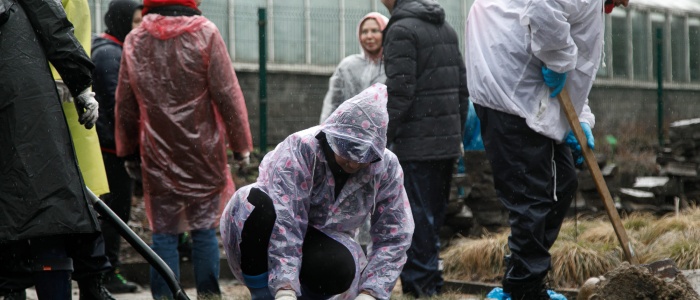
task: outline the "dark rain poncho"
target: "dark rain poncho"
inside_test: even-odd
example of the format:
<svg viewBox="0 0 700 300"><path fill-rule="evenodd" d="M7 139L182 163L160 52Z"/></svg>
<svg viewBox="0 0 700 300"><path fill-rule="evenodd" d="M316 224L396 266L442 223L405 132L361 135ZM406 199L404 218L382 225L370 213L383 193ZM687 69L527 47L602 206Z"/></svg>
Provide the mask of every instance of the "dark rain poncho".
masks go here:
<svg viewBox="0 0 700 300"><path fill-rule="evenodd" d="M68 21L59 1L23 0L14 3L10 17L4 25L0 25L0 242L71 233L92 233L98 230L97 220L88 203L67 125L47 59L55 66L74 97L91 85L92 62L73 35L73 26Z"/></svg>
<svg viewBox="0 0 700 300"><path fill-rule="evenodd" d="M240 238L243 225L255 207L246 200L251 188L258 188L266 193L273 201L277 216L269 246L269 286L273 294L282 287L291 287L300 295L299 273L301 268L302 245L308 226L312 226L347 247L355 258L356 276L350 289L338 298L353 299L361 291L367 291L379 299L388 299L406 260L406 252L410 245L414 227L413 218L403 184L403 172L395 155L385 147L388 116L386 109L387 91L383 84L375 84L358 95L340 105L324 124L292 134L265 156L259 168L260 174L256 183L241 188L233 197L222 215L221 232L229 263L236 278L243 282L240 266ZM382 153L382 159L351 175L338 196L334 195L335 182L319 141L316 137L322 130L327 136L348 140L362 141L371 146L375 153ZM360 246L353 238L366 217L370 217L372 241L366 258Z"/></svg>

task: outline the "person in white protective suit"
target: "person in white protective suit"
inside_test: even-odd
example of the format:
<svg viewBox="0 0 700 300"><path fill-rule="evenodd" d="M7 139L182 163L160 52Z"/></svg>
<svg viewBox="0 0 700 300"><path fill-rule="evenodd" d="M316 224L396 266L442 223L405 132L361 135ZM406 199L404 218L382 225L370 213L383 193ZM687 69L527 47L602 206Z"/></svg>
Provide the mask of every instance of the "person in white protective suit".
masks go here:
<svg viewBox="0 0 700 300"><path fill-rule="evenodd" d="M545 278L551 266L550 248L557 237L566 212L575 194L577 182L574 164L582 164L581 147L571 133L569 125L557 99L558 93L566 86L588 141L588 146L593 149L594 141L591 129L596 121L588 105L588 95L600 63L603 46L604 11L609 13L615 5L628 5L628 0L476 0L469 14L466 27L466 46L465 55L469 92L482 126L482 136L486 152L494 171L494 182L499 199L510 212L509 221L511 228L508 244L511 254L506 259L506 270L502 280L504 291L514 299L550 299L546 291Z"/></svg>
<svg viewBox="0 0 700 300"><path fill-rule="evenodd" d="M221 233L230 266L236 278L245 283L254 299L328 299L335 296L344 299L388 299L406 260L406 250L410 247L414 224L403 183L403 172L395 155L385 147L388 116L386 108L387 93L385 85L375 84L339 106L323 124L291 134L263 159L259 168L260 172L257 182L239 189L228 203L221 220ZM367 258L353 237L366 218L370 218L372 242L369 246Z"/></svg>
<svg viewBox="0 0 700 300"><path fill-rule="evenodd" d="M359 23L356 31L360 45L361 53L348 56L341 61L334 72L329 81L329 88L324 98L320 120L322 124L340 104L358 94L366 88L375 83L383 83L387 80L382 63L382 32L388 22L388 18L381 14L376 12L370 12L361 19Z"/></svg>

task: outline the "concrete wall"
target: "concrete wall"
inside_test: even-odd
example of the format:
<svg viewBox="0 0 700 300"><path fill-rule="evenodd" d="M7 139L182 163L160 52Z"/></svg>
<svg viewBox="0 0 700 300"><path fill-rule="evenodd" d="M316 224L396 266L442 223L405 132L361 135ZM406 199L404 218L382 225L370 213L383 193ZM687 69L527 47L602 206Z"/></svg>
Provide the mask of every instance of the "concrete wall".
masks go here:
<svg viewBox="0 0 700 300"><path fill-rule="evenodd" d="M330 74L313 75L287 72L268 72L268 150L290 134L318 124L323 98L328 88L328 81ZM634 135L641 140L657 142L657 91L653 86L637 87L633 86L625 87L610 85L595 85L589 97L591 108L596 116L597 124L593 132L598 140L609 134L619 138L625 135ZM700 117L700 91L675 87L664 91L664 125L666 129L670 122L683 119ZM259 120L258 73L253 71L237 71L238 77L246 99L255 146L259 147Z"/></svg>

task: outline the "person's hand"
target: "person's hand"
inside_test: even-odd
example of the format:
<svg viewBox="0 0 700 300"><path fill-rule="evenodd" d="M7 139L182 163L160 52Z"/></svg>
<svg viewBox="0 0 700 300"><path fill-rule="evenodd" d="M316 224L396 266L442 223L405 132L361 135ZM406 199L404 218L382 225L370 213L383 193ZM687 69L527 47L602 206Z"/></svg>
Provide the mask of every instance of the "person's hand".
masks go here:
<svg viewBox="0 0 700 300"><path fill-rule="evenodd" d="M566 79L566 73L558 73L549 69L545 66L542 66L542 72L544 79L545 84L550 88L554 89L550 95L550 98L555 98L562 90L565 85Z"/></svg>
<svg viewBox="0 0 700 300"><path fill-rule="evenodd" d="M275 300L295 300L297 299L296 294L293 290L289 290L281 289L282 290L278 290L275 296Z"/></svg>
<svg viewBox="0 0 700 300"><path fill-rule="evenodd" d="M572 131L570 131L565 139L566 144L569 146L572 152L576 165L579 166L583 163L582 149L578 141ZM592 151L595 147L595 143L589 123L580 123L587 140L587 144Z"/></svg>
<svg viewBox="0 0 700 300"><path fill-rule="evenodd" d="M235 152L233 155L235 161L236 161L240 168L247 167L250 163L250 152L246 151L241 153Z"/></svg>
<svg viewBox="0 0 700 300"><path fill-rule="evenodd" d="M355 299L356 300L376 300L376 298L368 294L364 293L360 293Z"/></svg>
<svg viewBox="0 0 700 300"><path fill-rule="evenodd" d="M139 160L127 160L124 162L124 166L129 177L133 179L134 180L141 181L142 179L142 175L141 164Z"/></svg>
<svg viewBox="0 0 700 300"><path fill-rule="evenodd" d="M94 97L95 93L90 91L89 88L79 94L74 100L74 104L76 108L79 119L79 123L85 126L86 129L90 129L94 126L97 121L99 113L98 110L99 105Z"/></svg>

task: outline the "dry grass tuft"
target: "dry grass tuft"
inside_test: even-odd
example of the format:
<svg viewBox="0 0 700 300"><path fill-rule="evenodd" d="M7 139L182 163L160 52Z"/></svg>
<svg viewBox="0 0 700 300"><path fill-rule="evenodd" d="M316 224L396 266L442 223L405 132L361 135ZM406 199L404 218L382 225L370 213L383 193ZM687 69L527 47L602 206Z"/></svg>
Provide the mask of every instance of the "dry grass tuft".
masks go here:
<svg viewBox="0 0 700 300"><path fill-rule="evenodd" d="M606 252L598 246L591 244L564 241L555 243L555 246L551 249L552 261L552 269L550 273L550 278L555 287L577 288L591 277L602 275L613 269L621 263L617 255Z"/></svg>
<svg viewBox="0 0 700 300"><path fill-rule="evenodd" d="M583 232L579 235L579 240L587 243L594 244L610 244L617 243L617 237L611 224L607 222L600 220L591 221L589 225L587 230Z"/></svg>
<svg viewBox="0 0 700 300"><path fill-rule="evenodd" d="M664 234L650 245L651 251L649 261L659 260L669 258L673 259L678 267L682 269L696 269L700 268L700 229L693 228L683 232L677 231L671 231Z"/></svg>
<svg viewBox="0 0 700 300"><path fill-rule="evenodd" d="M656 218L652 214L648 213L632 213L625 218L622 222L625 229L629 231L638 231L648 227Z"/></svg>
<svg viewBox="0 0 700 300"><path fill-rule="evenodd" d="M444 271L445 277L463 280L490 282L496 280L503 271L504 267L503 257L509 252L507 246L507 233L497 234L480 239L462 241L444 251L441 255L444 260Z"/></svg>
<svg viewBox="0 0 700 300"><path fill-rule="evenodd" d="M660 238L663 235L672 231L678 231L682 232L697 225L698 221L694 221L688 215L681 215L679 216L667 216L653 222L653 226L648 226L642 229L636 234L636 238L644 245L649 245Z"/></svg>

